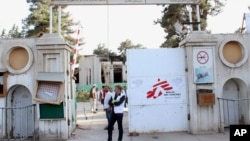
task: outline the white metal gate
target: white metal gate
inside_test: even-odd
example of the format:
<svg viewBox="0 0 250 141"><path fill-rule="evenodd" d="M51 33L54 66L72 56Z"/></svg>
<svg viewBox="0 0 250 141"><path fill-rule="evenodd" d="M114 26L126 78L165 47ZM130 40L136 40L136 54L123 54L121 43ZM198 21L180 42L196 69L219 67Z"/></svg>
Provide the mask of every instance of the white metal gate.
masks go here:
<svg viewBox="0 0 250 141"><path fill-rule="evenodd" d="M223 98L228 100L223 102L224 121L226 127L227 127L231 124L239 124L239 105L238 101L239 97L239 89L237 85L233 80L229 80L225 85L223 89Z"/></svg>
<svg viewBox="0 0 250 141"><path fill-rule="evenodd" d="M249 116L250 100L248 96L247 87L243 80L237 79L230 79L224 84L223 91L223 96L222 98L218 98L220 114L220 120L221 128L228 127L231 125L238 124L249 124Z"/></svg>
<svg viewBox="0 0 250 141"><path fill-rule="evenodd" d="M185 61L185 54L183 48L179 48L177 49L162 49L128 50L127 55L128 88L129 108L129 132L158 132L181 131L186 131L188 126L187 113L187 91L186 84Z"/></svg>
<svg viewBox="0 0 250 141"><path fill-rule="evenodd" d="M6 112L7 120L6 118L7 124L7 137L10 138L24 138L33 137L35 126L34 128L35 122L35 114L36 108L35 110L35 105L32 105L32 96L28 89L26 87L19 85L17 85L10 88L8 95L7 108L5 108Z"/></svg>

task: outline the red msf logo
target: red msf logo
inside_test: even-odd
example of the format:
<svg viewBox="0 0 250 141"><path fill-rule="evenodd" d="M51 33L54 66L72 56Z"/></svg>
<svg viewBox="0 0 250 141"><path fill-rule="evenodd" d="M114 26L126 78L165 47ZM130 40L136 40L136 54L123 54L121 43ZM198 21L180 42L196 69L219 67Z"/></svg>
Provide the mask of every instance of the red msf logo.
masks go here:
<svg viewBox="0 0 250 141"><path fill-rule="evenodd" d="M157 98L163 94L163 91L168 91L174 89L166 82L168 81L160 81L160 79L158 79L158 84L157 82L154 86L153 84L153 90L148 91L147 94L147 99L152 98L156 99ZM157 91L158 89L158 93L156 93Z"/></svg>

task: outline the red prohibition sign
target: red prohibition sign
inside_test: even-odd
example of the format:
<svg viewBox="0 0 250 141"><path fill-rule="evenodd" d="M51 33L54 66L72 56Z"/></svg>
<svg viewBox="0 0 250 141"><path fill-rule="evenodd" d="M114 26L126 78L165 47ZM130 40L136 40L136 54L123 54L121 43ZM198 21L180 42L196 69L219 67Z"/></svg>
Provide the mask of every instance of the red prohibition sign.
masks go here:
<svg viewBox="0 0 250 141"><path fill-rule="evenodd" d="M197 61L201 64L206 64L208 62L209 58L209 56L207 52L203 51L199 51L197 54Z"/></svg>

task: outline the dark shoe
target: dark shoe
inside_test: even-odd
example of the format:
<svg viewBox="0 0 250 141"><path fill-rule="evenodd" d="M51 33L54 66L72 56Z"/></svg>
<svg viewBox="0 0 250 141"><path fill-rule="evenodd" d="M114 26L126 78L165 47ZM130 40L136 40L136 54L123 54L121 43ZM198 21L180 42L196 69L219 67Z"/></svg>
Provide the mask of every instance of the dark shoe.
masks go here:
<svg viewBox="0 0 250 141"><path fill-rule="evenodd" d="M116 141L123 141L121 140L117 139L119 140Z"/></svg>
<svg viewBox="0 0 250 141"><path fill-rule="evenodd" d="M93 113L96 114L95 110Z"/></svg>

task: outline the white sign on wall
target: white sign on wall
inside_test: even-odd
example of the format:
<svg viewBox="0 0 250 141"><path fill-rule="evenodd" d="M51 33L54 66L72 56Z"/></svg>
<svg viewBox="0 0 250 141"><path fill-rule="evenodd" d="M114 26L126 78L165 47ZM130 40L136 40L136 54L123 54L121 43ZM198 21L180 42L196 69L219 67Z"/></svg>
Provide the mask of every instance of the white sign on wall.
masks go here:
<svg viewBox="0 0 250 141"><path fill-rule="evenodd" d="M213 64L213 52L212 47L203 48L199 47L195 48L193 48L193 57L194 75L194 82L197 83L213 83L214 81Z"/></svg>
<svg viewBox="0 0 250 141"><path fill-rule="evenodd" d="M198 0L51 0L51 4L54 5L134 5L132 4L138 5L142 5L147 4L151 5L162 4L196 4L200 1Z"/></svg>
<svg viewBox="0 0 250 141"><path fill-rule="evenodd" d="M129 81L129 85L130 87L134 92L137 91L137 96L140 97L140 101L139 101L135 99L131 99L130 101L132 105L151 105L164 104L169 103L167 104L174 103L185 103L186 101L186 96L185 98L186 90L186 82L185 75L176 75L178 76L172 75L166 76L161 76L157 75L157 76L134 77Z"/></svg>

